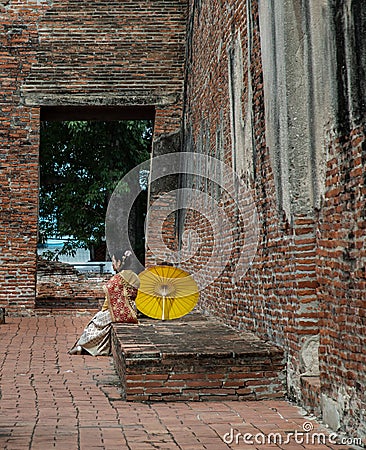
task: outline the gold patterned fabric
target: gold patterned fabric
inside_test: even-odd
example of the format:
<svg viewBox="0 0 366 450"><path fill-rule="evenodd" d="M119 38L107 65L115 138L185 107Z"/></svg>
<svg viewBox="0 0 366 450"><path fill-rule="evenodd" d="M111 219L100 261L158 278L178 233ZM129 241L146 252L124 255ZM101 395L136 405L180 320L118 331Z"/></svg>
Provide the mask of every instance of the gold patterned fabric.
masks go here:
<svg viewBox="0 0 366 450"><path fill-rule="evenodd" d="M138 323L134 301L137 295L138 278L131 270L125 270L113 276L104 286L104 289L109 310L112 318L112 322L133 323Z"/></svg>
<svg viewBox="0 0 366 450"><path fill-rule="evenodd" d="M98 311L85 328L77 343L76 341L75 347L80 346L84 350L93 356L102 355L109 355L111 350L111 316L109 310L105 311Z"/></svg>
<svg viewBox="0 0 366 450"><path fill-rule="evenodd" d="M105 355L110 355L111 351L111 322L117 322L138 323L134 301L138 293L139 280L136 274L129 270L124 270L111 278L103 287L106 297L102 310L95 314L84 330L82 334L69 353L73 354L82 352L86 352L94 356Z"/></svg>

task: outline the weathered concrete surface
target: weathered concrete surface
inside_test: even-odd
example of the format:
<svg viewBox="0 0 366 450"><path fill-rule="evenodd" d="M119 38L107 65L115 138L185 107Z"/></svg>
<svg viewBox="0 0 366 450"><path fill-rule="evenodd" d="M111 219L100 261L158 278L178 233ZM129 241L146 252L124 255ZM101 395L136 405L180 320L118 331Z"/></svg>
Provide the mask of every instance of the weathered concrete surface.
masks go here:
<svg viewBox="0 0 366 450"><path fill-rule="evenodd" d="M312 213L314 206L320 207L321 197L324 193L325 159L324 143L326 130L329 121L334 121L335 110L331 108L335 97L335 87L330 76L335 63L328 48L332 41L330 33L330 14L327 2L307 2L302 4L289 0L276 2L259 0L259 15L261 27L262 56L266 121L266 139L269 149L276 182L278 207L284 209L290 221L293 215Z"/></svg>

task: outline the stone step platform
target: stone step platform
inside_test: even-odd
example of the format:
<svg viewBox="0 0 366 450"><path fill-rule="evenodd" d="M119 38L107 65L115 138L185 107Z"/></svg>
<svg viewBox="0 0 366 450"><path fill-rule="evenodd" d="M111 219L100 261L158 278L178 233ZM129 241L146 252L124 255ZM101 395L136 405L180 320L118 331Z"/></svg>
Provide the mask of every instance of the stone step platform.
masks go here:
<svg viewBox="0 0 366 450"><path fill-rule="evenodd" d="M140 324L113 324L112 339L112 350L116 368L121 380L124 399L128 401L186 401L227 400L251 400L283 398L285 390L285 364L283 350L260 339L251 333L235 330L211 317L195 312L180 319L169 321L162 321L146 318L140 319Z"/></svg>
<svg viewBox="0 0 366 450"><path fill-rule="evenodd" d="M100 309L98 305L98 308L86 306L85 307L81 306L71 307L70 306L66 307L61 307L53 305L49 305L44 307L36 306L33 311L35 316L50 316L61 315L82 316L86 316L92 318Z"/></svg>
<svg viewBox="0 0 366 450"><path fill-rule="evenodd" d="M50 309L54 309L71 310L74 312L78 309L83 309L92 311L100 309L100 300L92 297L80 298L45 297L43 298L37 296L35 304L35 309L43 309L45 310Z"/></svg>

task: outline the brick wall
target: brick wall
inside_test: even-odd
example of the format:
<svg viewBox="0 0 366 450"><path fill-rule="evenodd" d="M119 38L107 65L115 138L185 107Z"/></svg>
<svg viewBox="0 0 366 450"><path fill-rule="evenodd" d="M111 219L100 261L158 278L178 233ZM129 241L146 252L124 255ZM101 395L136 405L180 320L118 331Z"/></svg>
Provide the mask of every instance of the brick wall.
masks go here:
<svg viewBox="0 0 366 450"><path fill-rule="evenodd" d="M81 273L69 264L38 259L37 268L37 283L35 309L36 314L45 314L85 312L91 315L91 310L99 310L103 304L105 299L105 294L102 286L111 276L111 274L85 273Z"/></svg>
<svg viewBox="0 0 366 450"><path fill-rule="evenodd" d="M288 354L288 365L290 385L296 392L289 391L297 397L301 396L298 376L301 370L299 359L299 353L306 338L318 332L318 307L316 293L315 257L316 253L315 218L312 213L295 214L290 218L279 208L272 161L266 144L265 131L264 100L258 13L257 3L253 2L248 14L247 1L213 2L191 2L190 19L192 32L189 37L190 58L187 62L187 103L185 113L185 150L209 154L222 160L237 171L250 187L258 213L259 233L259 244L253 263L241 281L234 283L233 276L238 255L242 252L248 237L239 224L233 200L224 193L213 196L230 220L230 230L221 230L221 235L231 232L232 249L230 258L221 276L201 293L200 308L223 319L227 323L235 327L248 329L263 337L283 346ZM242 171L245 161L240 166L240 158L244 157L247 147L237 148L233 151L233 101L230 97L233 82L230 78L231 56L239 42L242 49L243 75L243 85L240 99L243 119L248 114L252 115L253 148L247 159L252 161L253 167ZM213 231L206 219L197 211L185 216L185 230L191 229L198 233L198 238L207 248L194 256L185 263L188 271L197 272L204 258L209 261L213 244ZM203 183L195 179L192 185L196 187Z"/></svg>
<svg viewBox="0 0 366 450"><path fill-rule="evenodd" d="M324 421L333 428L339 428L362 440L366 444L366 421L365 408L366 404L365 365L366 324L365 317L366 308L365 199L366 190L365 167L366 162L365 121L366 108L364 102L366 90L363 73L366 67L365 49L366 17L362 1L336 3L330 11L336 46L332 55L335 62L333 95L335 108L335 119L327 129L325 145L326 155L325 194L319 218L317 268L319 285L318 294L322 317L319 354L320 366L321 405ZM348 74L343 76L345 66Z"/></svg>
<svg viewBox="0 0 366 450"><path fill-rule="evenodd" d="M339 417L339 423L351 430L357 430L358 436L366 438L366 418L365 414L366 394L366 356L364 351L366 343L366 276L365 261L366 255L365 238L366 234L365 185L366 144L365 137L365 127L354 127L349 134L333 132L329 140L329 153L326 182L327 188L319 222L318 257L318 272L319 287L318 292L322 315L320 349L321 389L325 413L334 414Z"/></svg>
<svg viewBox="0 0 366 450"><path fill-rule="evenodd" d="M83 107L94 107L94 117L103 120L105 109L98 115L98 106L126 108L127 113L134 107L149 107L156 111L155 140L167 133L177 132L180 128L182 104L184 50L186 23L186 0L171 1L161 0L142 2L52 1L26 2L14 0L0 3L0 139L1 143L0 164L0 184L2 192L0 203L0 303L10 312L28 314L35 306L37 222L39 121L41 107L47 107L47 115L54 108L67 106L78 108L78 114L82 116Z"/></svg>
<svg viewBox="0 0 366 450"><path fill-rule="evenodd" d="M191 0L190 5L184 119L184 150L208 154L220 159L236 171L251 190L258 214L259 246L252 264L240 282L234 282L235 265L245 243L243 229L232 199L224 192L216 191L205 181L195 176L186 178L188 187L204 190L211 195L230 220L230 230L224 227L220 235L227 243L231 232L232 251L221 276L202 292L200 308L223 319L235 327L248 329L282 346L288 355L288 394L318 413L322 412L325 423L365 440L365 313L365 106L363 100L365 93L364 73L366 65L364 43L366 17L361 2L310 3L241 1L203 2ZM202 248L184 264L193 274L210 261L213 252L214 229L201 213L197 202L197 211L181 214L182 229L194 231ZM319 356L316 348L320 333ZM202 175L210 178L210 173L202 171ZM320 15L325 19L320 23L317 19Z"/></svg>

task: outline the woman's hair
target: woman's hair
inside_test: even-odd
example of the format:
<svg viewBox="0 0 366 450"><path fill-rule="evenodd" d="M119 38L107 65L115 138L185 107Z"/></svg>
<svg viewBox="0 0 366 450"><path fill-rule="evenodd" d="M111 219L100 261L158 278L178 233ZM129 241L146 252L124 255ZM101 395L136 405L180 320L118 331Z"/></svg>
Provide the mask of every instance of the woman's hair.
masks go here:
<svg viewBox="0 0 366 450"><path fill-rule="evenodd" d="M115 268L117 272L121 272L126 265L126 263L131 255L132 255L132 251L128 250L126 250L121 257L121 253L114 254L112 258L112 262L113 260L113 259L118 262L120 262L120 264L117 268L116 266Z"/></svg>

